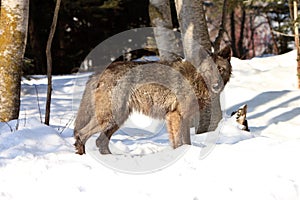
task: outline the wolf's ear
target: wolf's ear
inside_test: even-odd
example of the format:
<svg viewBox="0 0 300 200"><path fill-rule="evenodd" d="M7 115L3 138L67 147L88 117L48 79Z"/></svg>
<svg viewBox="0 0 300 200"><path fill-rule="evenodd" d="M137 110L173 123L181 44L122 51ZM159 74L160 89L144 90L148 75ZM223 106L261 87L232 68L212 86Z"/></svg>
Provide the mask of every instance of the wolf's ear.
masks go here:
<svg viewBox="0 0 300 200"><path fill-rule="evenodd" d="M223 58L228 60L229 62L231 59L231 49L229 45L226 45L225 47L218 52L218 55Z"/></svg>

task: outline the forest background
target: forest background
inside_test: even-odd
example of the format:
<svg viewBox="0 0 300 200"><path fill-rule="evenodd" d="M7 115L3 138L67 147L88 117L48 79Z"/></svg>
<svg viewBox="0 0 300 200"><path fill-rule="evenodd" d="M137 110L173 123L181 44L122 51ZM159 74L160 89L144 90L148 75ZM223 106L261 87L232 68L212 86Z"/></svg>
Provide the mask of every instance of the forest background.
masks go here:
<svg viewBox="0 0 300 200"><path fill-rule="evenodd" d="M84 59L93 48L106 39L116 34L133 28L146 27L151 26L149 15L149 0L63 0L61 6L57 26L56 33L54 37L52 48L53 74L69 74L77 71ZM288 0L254 0L250 1L236 0L227 0L227 14L225 22L225 32L222 44L231 44L233 56L242 59L248 59L257 56L275 55L287 52L294 47L293 26L289 9ZM46 74L47 70L47 66L45 50L52 20L55 5L55 1L49 0L45 1L31 0L30 3L28 37L23 68L22 70L24 75L35 74ZM212 42L217 37L222 17L222 12L223 0L214 0L212 1L204 1L204 4L210 36ZM171 0L171 10L174 29L179 27L177 19L174 1ZM156 52L147 51L137 52L137 54L155 54Z"/></svg>

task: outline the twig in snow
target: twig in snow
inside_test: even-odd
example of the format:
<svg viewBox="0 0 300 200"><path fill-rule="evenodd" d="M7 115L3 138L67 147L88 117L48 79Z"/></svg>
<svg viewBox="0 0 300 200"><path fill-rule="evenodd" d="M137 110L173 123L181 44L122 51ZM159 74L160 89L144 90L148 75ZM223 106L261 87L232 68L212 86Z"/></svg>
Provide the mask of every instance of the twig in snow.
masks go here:
<svg viewBox="0 0 300 200"><path fill-rule="evenodd" d="M19 126L19 118L17 119L16 128L15 126L16 132L18 130Z"/></svg>
<svg viewBox="0 0 300 200"><path fill-rule="evenodd" d="M4 121L2 118L0 118L2 122L6 124L10 129L11 132L14 132L12 128L9 123Z"/></svg>
<svg viewBox="0 0 300 200"><path fill-rule="evenodd" d="M41 123L43 123L42 120L42 116L39 102L39 95L37 87L37 85L33 85L35 86L36 94L37 101L38 107L40 118Z"/></svg>
<svg viewBox="0 0 300 200"><path fill-rule="evenodd" d="M66 124L60 132L61 135L67 127L68 128L73 120L74 120L75 116L74 114L68 121Z"/></svg>

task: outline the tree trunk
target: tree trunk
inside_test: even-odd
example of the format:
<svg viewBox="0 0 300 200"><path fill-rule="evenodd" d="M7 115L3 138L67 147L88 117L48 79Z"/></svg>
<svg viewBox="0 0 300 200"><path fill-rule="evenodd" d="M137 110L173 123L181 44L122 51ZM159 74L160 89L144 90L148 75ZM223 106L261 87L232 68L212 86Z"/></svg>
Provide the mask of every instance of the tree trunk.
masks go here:
<svg viewBox="0 0 300 200"><path fill-rule="evenodd" d="M188 60L192 60L195 55L194 49L195 45L195 41L200 43L203 48L211 52L211 44L207 26L203 5L203 0L198 1L192 0L175 0L175 3L182 37L185 58Z"/></svg>
<svg viewBox="0 0 300 200"><path fill-rule="evenodd" d="M2 0L1 3L0 34L0 121L7 121L18 118L20 106L21 68L23 60L26 44L28 22L29 8L29 0L20 0L16 1L8 0Z"/></svg>
<svg viewBox="0 0 300 200"><path fill-rule="evenodd" d="M238 43L238 50L239 58L244 58L245 56L245 52L243 44L244 36L245 23L246 17L246 12L244 8L242 6L241 10L242 8L242 15L240 29L240 33Z"/></svg>
<svg viewBox="0 0 300 200"><path fill-rule="evenodd" d="M274 54L278 55L279 54L279 50L275 36L273 30L272 24L269 16L267 14L266 18L270 29L271 37L273 42L274 50Z"/></svg>
<svg viewBox="0 0 300 200"><path fill-rule="evenodd" d="M182 53L182 48L180 45L180 38L176 37L176 33L178 33L177 36L180 34L178 32L173 31L172 17L171 14L170 1L168 0L150 0L149 5L149 13L151 21L153 27L155 27L154 32L155 37L157 46L159 52L160 60L169 61L173 61L177 59Z"/></svg>
<svg viewBox="0 0 300 200"><path fill-rule="evenodd" d="M51 49L52 43L56 28L58 16L59 11L60 7L61 0L57 0L56 3L53 19L53 20L50 31L49 36L47 43L46 49L47 65L47 74L48 80L47 95L46 104L45 123L47 125L49 125L50 121L50 112L51 104L52 86L52 62Z"/></svg>
<svg viewBox="0 0 300 200"><path fill-rule="evenodd" d="M250 16L250 33L251 31L250 36L250 45L248 46L251 46L252 53L253 54L249 56L254 57L255 57L256 54L255 49L255 43L254 39L255 29L254 24L255 18L254 16L254 20L252 16Z"/></svg>
<svg viewBox="0 0 300 200"><path fill-rule="evenodd" d="M204 60L207 60L210 64L214 65L213 61L207 53L207 51L211 52L212 45L210 39L202 0L198 1L192 0L175 0L175 3L179 22L181 31L184 50L185 59L190 62L196 67L198 66L194 65L200 63ZM216 129L219 122L222 118L222 113L220 103L220 99L219 94L211 94L211 103L207 106L200 113L200 118L199 122L194 123L199 125L196 128L198 134L208 131L212 131Z"/></svg>
<svg viewBox="0 0 300 200"><path fill-rule="evenodd" d="M298 4L297 0L293 0L293 9L294 25L295 40L295 44L297 51L297 69L298 85L299 90L300 88L300 55L299 32L299 23L297 22L298 14Z"/></svg>
<svg viewBox="0 0 300 200"><path fill-rule="evenodd" d="M228 10L228 0L224 0L222 8L222 15L221 22L218 34L214 42L214 52L218 52L220 49L221 42L223 38L223 35L225 31L226 22L226 18Z"/></svg>
<svg viewBox="0 0 300 200"><path fill-rule="evenodd" d="M233 9L230 15L230 21L231 37L231 46L233 54L234 57L238 57L238 55L236 45L235 27L235 13L234 9Z"/></svg>

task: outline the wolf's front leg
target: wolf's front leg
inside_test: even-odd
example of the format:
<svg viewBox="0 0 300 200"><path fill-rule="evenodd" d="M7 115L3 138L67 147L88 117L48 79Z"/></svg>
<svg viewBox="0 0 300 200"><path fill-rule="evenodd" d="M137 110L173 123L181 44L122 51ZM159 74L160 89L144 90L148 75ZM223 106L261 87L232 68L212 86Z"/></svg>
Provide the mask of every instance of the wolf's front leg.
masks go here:
<svg viewBox="0 0 300 200"><path fill-rule="evenodd" d="M184 123L183 122L182 117L178 111L176 110L171 112L170 112L166 114L167 127L169 134L169 138L170 142L174 149L182 145L183 143L182 134L186 134L182 132L185 129L182 127Z"/></svg>

